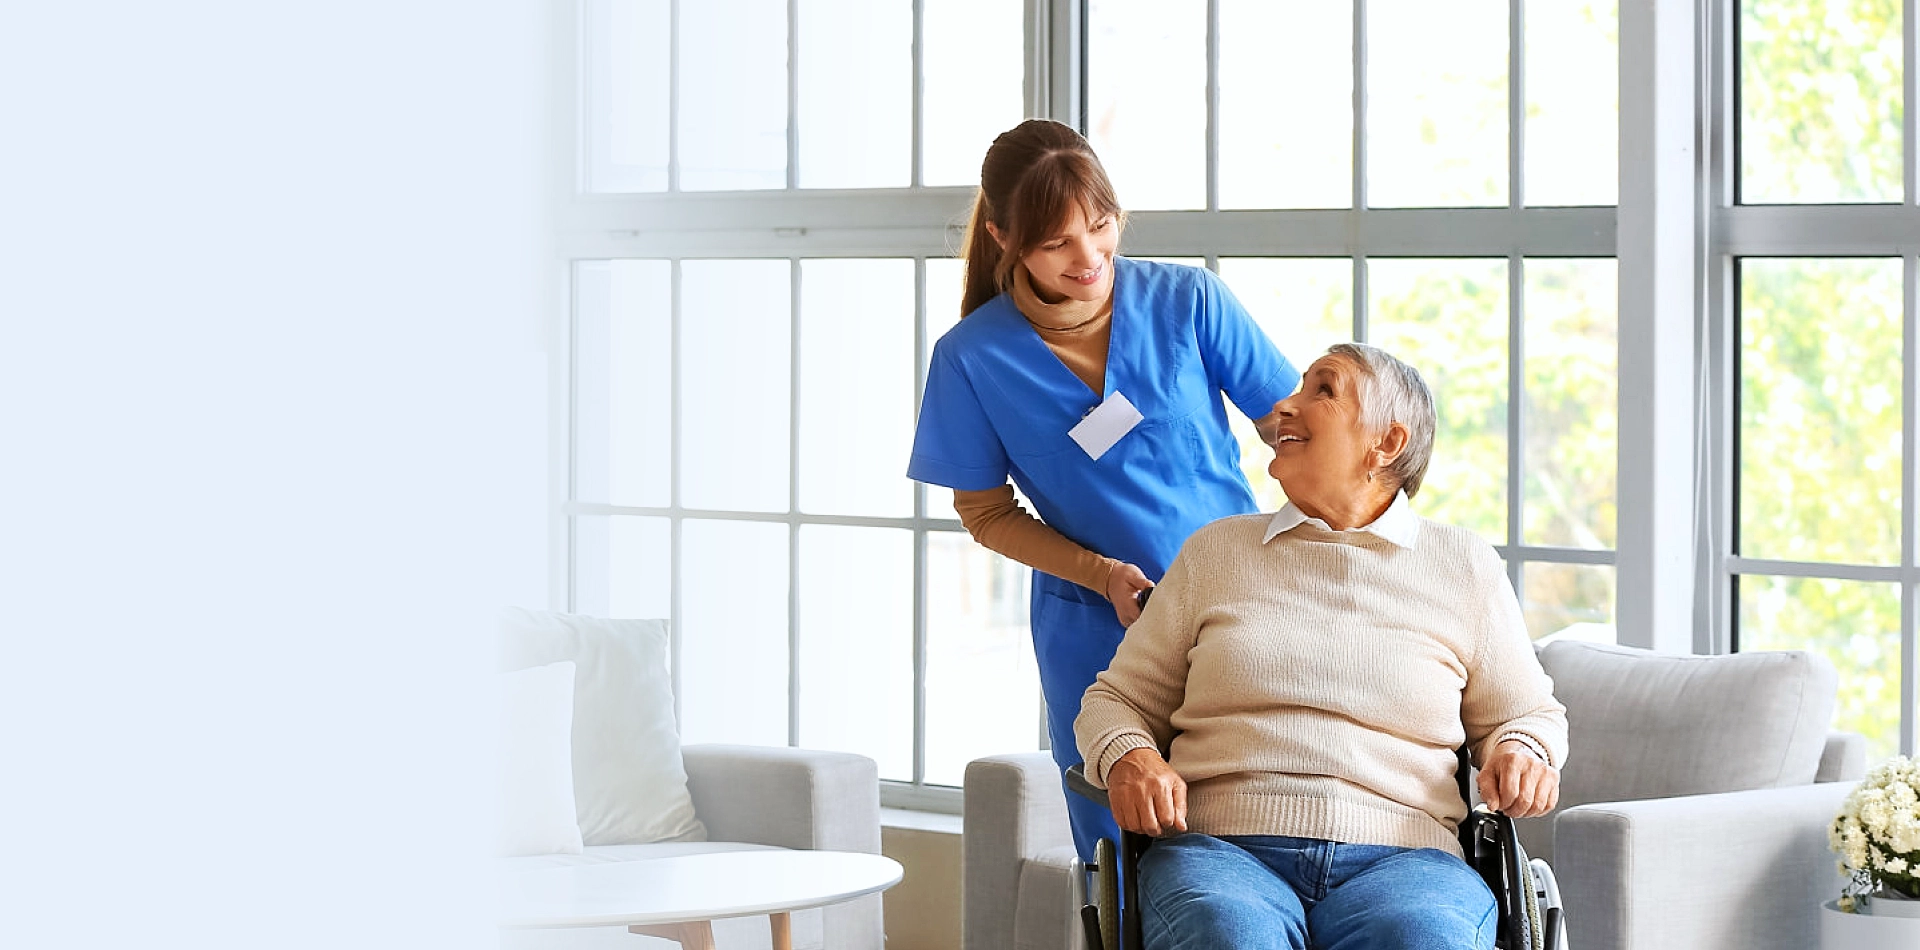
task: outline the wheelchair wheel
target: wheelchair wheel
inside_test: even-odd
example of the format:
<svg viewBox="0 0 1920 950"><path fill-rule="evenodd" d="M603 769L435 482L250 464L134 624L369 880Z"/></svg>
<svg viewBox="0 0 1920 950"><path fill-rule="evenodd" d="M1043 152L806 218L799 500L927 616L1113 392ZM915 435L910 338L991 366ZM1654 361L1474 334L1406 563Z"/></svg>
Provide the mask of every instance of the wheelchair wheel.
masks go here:
<svg viewBox="0 0 1920 950"><path fill-rule="evenodd" d="M1101 950L1122 950L1120 939L1120 915L1121 911L1119 870L1120 860L1114 842L1106 837L1096 841L1096 868L1094 901L1097 908Z"/></svg>
<svg viewBox="0 0 1920 950"><path fill-rule="evenodd" d="M1521 873L1525 905L1523 910L1529 947L1524 947L1520 950L1544 950L1544 936L1541 913L1533 870L1530 864L1521 864Z"/></svg>

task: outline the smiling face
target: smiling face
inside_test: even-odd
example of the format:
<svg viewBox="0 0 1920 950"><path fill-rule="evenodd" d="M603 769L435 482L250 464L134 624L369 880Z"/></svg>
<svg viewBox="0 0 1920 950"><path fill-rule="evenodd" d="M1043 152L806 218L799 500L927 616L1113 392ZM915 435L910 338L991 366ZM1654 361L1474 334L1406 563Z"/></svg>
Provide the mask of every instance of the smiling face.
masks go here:
<svg viewBox="0 0 1920 950"><path fill-rule="evenodd" d="M1339 519L1335 512L1347 510L1357 501L1371 501L1367 473L1380 444L1363 426L1360 400L1361 370L1353 361L1343 356L1327 355L1312 364L1302 378L1300 389L1277 405L1278 422L1273 443L1274 455L1267 472L1281 482L1289 499L1308 514L1334 524Z"/></svg>
<svg viewBox="0 0 1920 950"><path fill-rule="evenodd" d="M1117 249L1120 229L1116 215L1108 214L1089 222L1085 210L1075 203L1061 228L1020 258L1031 277L1034 290L1045 301L1056 304L1066 298L1086 302L1104 301L1112 293L1112 261Z"/></svg>

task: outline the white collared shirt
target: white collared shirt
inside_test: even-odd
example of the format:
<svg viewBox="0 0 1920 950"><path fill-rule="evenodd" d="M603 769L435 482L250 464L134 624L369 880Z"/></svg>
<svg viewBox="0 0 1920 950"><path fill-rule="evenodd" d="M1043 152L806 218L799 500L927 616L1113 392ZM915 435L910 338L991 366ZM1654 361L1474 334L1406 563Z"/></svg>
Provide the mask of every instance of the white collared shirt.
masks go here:
<svg viewBox="0 0 1920 950"><path fill-rule="evenodd" d="M1396 491L1394 499L1386 511L1370 524L1345 530L1370 532L1395 545L1409 550L1413 549L1420 530L1420 521L1411 511L1404 491ZM1290 501L1273 516L1262 540L1263 545L1276 536L1304 523L1310 523L1324 530L1334 530L1321 519L1309 517Z"/></svg>

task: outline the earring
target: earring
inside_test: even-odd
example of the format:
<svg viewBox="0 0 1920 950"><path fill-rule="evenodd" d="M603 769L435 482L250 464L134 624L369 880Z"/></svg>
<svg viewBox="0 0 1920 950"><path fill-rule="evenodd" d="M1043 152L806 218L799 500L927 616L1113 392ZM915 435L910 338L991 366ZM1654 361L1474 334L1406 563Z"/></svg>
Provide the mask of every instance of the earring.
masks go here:
<svg viewBox="0 0 1920 950"><path fill-rule="evenodd" d="M1368 469L1366 475L1367 481L1372 482L1375 477L1375 471L1371 469Z"/></svg>

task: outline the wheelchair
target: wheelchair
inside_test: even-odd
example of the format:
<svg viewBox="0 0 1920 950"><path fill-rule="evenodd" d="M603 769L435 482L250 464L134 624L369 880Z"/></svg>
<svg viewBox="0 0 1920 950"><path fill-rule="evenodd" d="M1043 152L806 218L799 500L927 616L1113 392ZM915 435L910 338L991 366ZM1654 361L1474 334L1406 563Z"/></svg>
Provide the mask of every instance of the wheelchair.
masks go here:
<svg viewBox="0 0 1920 950"><path fill-rule="evenodd" d="M1495 950L1557 950L1560 942L1562 903L1551 868L1541 859L1529 859L1519 841L1512 818L1476 804L1461 823L1458 835L1468 864L1486 881L1496 900L1498 919ZM1089 950L1143 950L1138 906L1137 867L1152 838L1122 830L1119 843L1103 838L1097 842L1094 862L1076 870L1076 884L1091 878L1091 893L1079 910ZM1106 790L1095 787L1085 776L1083 765L1074 765L1066 773L1067 784L1072 791L1110 808ZM1471 802L1471 768L1465 747L1457 751L1456 779L1463 802Z"/></svg>

